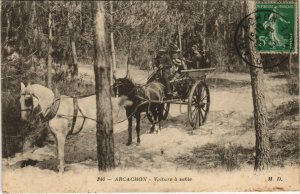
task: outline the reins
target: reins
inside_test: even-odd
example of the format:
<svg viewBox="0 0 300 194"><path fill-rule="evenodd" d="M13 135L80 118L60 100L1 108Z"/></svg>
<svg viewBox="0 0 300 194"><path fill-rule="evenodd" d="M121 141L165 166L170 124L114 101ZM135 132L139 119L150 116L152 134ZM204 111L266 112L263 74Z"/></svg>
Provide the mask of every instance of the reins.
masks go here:
<svg viewBox="0 0 300 194"><path fill-rule="evenodd" d="M135 97L143 101L144 102L142 102L136 106L136 107L132 112L127 118L113 124L117 124L123 122L128 119L135 115L136 113L136 112L142 105L149 104L147 113L151 112L150 111L151 102L152 103L158 103L162 104L166 102L162 101L160 101L147 99L139 95L135 94L134 93L134 97ZM134 92L137 92L138 89L142 89L145 86L149 84L148 82L151 78L146 80L148 81L147 82L144 84L135 84L133 83L134 86L133 87L125 96L128 96ZM118 88L123 85L126 85L126 83L119 83L115 85L117 86L113 86L113 88ZM152 73L152 74L150 77L156 76L154 75L157 74L160 69L159 69ZM117 91L118 93L118 90Z"/></svg>
<svg viewBox="0 0 300 194"><path fill-rule="evenodd" d="M43 124L51 120L56 116L56 117L65 118L72 118L72 122L70 131L69 131L68 135L76 135L81 132L85 123L87 119L94 121L97 123L97 119L91 117L85 116L79 106L78 99L89 97L94 95L96 94L88 94L90 95L74 96L60 96L55 97L53 101L49 107L48 106L45 112L44 116L42 112L40 112L36 115L40 115L42 120L42 124ZM58 111L62 98L72 98L73 100L73 104L74 108L73 115L69 115L59 114ZM134 116L139 108L145 104L149 104L148 111L151 103L164 103L161 101L157 101L144 98L136 94L134 96L139 99L143 101L137 105L130 115L121 121L115 122L112 124L118 124L123 122ZM142 87L146 85L149 83L144 83L146 84L134 84L134 87L130 90L128 94L131 94L139 89L144 88ZM81 126L78 131L74 132L75 126L76 126L77 118L83 118L83 120ZM22 111L29 111L33 112L34 107L33 106L26 108L20 110ZM25 96L30 94L30 97L34 97L38 100L39 100L38 96L32 93L28 94L20 94ZM112 87L120 87L121 85L125 85L125 83L122 83ZM82 115L78 115L79 112Z"/></svg>

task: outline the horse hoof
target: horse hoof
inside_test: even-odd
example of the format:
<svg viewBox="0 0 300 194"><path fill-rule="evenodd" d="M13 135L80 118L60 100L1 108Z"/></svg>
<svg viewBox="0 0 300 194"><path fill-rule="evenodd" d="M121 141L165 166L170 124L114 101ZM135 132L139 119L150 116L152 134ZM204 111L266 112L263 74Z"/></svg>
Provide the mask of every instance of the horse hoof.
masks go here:
<svg viewBox="0 0 300 194"><path fill-rule="evenodd" d="M64 172L64 168L59 168L59 175L62 175Z"/></svg>
<svg viewBox="0 0 300 194"><path fill-rule="evenodd" d="M127 146L131 145L131 142L127 142L126 145Z"/></svg>
<svg viewBox="0 0 300 194"><path fill-rule="evenodd" d="M140 144L140 142L138 142L137 141L136 146L139 146Z"/></svg>

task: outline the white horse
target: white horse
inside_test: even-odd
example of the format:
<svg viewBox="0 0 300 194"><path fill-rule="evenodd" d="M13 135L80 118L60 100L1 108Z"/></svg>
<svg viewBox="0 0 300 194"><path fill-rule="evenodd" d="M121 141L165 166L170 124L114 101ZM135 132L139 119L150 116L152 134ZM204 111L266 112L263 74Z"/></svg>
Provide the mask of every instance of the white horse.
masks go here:
<svg viewBox="0 0 300 194"><path fill-rule="evenodd" d="M46 87L36 84L30 85L29 83L26 88L22 82L21 85L20 101L21 107L21 120L28 120L30 116L40 116L44 122L49 122L49 126L52 133L56 136L57 150L57 154L59 162L59 171L60 173L64 172L64 150L66 138L68 134L78 132L82 130L90 130L96 128L96 99L95 95L77 99L77 98L65 96L56 97L52 91ZM31 115L36 113L36 110L41 110L35 115Z"/></svg>

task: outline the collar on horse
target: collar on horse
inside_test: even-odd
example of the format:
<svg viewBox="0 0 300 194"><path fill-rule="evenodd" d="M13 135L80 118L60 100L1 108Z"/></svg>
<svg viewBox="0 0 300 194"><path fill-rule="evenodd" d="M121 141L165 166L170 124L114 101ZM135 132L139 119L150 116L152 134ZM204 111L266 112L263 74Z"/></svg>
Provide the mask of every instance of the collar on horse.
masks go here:
<svg viewBox="0 0 300 194"><path fill-rule="evenodd" d="M42 115L42 121L45 122L49 121L54 118L57 114L60 104L61 100L60 94L56 94L55 98L54 96L54 100L51 105L51 106L46 109L45 115L40 114Z"/></svg>
<svg viewBox="0 0 300 194"><path fill-rule="evenodd" d="M46 111L46 112L45 116L42 116L43 123L49 121L55 117L56 116L60 105L61 99L60 95L57 95L54 99L54 100L52 104ZM78 112L79 111L80 111L82 115L84 114L82 112L78 105L78 99L77 97L73 97L73 103L74 109L72 121L71 128L68 134L69 135L75 135L79 133L82 129L87 117L85 117L83 116L83 120L84 119L79 130L75 132L74 131L75 125L77 120ZM60 116L64 116L62 115L57 115Z"/></svg>

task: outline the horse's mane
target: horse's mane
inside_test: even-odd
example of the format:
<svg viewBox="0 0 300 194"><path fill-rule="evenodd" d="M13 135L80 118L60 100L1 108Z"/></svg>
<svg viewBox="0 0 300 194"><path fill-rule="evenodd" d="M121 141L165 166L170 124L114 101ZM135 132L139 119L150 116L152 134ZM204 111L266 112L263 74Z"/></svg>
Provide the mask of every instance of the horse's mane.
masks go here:
<svg viewBox="0 0 300 194"><path fill-rule="evenodd" d="M130 75L126 75L123 79L130 81L129 82L135 86L138 85L132 78Z"/></svg>

